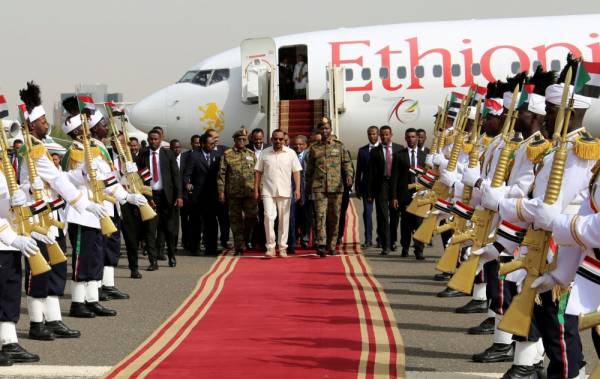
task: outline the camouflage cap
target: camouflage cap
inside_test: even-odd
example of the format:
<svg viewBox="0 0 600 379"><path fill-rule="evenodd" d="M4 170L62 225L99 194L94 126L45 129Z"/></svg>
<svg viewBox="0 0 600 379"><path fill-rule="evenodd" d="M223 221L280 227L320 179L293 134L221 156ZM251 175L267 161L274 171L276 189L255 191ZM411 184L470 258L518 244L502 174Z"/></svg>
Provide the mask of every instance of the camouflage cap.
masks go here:
<svg viewBox="0 0 600 379"><path fill-rule="evenodd" d="M243 128L238 130L233 134L232 138L235 139L242 136L247 137L247 133L246 129Z"/></svg>

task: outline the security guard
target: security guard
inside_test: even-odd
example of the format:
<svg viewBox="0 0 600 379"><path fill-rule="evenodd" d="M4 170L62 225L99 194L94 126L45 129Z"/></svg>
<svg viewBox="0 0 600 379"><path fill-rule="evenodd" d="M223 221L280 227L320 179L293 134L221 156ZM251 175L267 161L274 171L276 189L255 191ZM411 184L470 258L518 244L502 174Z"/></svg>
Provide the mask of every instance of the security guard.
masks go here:
<svg viewBox="0 0 600 379"><path fill-rule="evenodd" d="M254 197L254 181L256 158L254 152L246 148L247 136L245 129L240 129L233 134L234 146L226 150L220 164L217 181L219 202L224 204L226 199L228 203L230 224L233 233L235 254L240 255L244 252L245 245L249 243L250 234L256 224L258 212L257 203Z"/></svg>
<svg viewBox="0 0 600 379"><path fill-rule="evenodd" d="M312 145L308 157L305 176L306 190L313 195L315 201L316 237L317 254L324 258L326 254L335 255L341 204L344 186L350 187L353 182L354 171L348 155L344 153L346 150L342 142L333 138L331 124L320 122L318 127L322 137L321 141ZM344 175L346 183L343 183L342 175Z"/></svg>

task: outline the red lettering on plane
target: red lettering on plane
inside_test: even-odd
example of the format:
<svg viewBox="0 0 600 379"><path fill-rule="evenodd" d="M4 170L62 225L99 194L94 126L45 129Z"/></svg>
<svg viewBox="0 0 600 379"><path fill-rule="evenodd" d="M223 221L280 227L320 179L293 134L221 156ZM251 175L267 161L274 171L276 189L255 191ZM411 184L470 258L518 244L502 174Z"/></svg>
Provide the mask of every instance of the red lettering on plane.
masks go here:
<svg viewBox="0 0 600 379"><path fill-rule="evenodd" d="M341 59L341 45L360 44L370 46L370 40L363 40L361 41L351 41L331 42L332 52L332 65L335 67L339 66L343 64L355 64L363 68L363 57L359 56L358 58L352 59ZM359 87L346 87L346 91L368 91L372 90L372 81L369 81L365 86Z"/></svg>

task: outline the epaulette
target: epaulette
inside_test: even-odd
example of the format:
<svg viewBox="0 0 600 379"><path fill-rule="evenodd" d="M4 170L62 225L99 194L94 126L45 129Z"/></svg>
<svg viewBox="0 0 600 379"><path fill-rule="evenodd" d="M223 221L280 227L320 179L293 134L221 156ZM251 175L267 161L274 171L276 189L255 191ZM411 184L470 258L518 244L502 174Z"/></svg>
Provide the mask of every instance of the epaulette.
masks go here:
<svg viewBox="0 0 600 379"><path fill-rule="evenodd" d="M486 135L488 134L483 134L482 139L482 143L483 147L486 147L492 142L493 138L494 137L490 137Z"/></svg>
<svg viewBox="0 0 600 379"><path fill-rule="evenodd" d="M84 150L78 145L73 143L70 147L69 150L69 159L73 161L79 162L83 162L84 158Z"/></svg>
<svg viewBox="0 0 600 379"><path fill-rule="evenodd" d="M447 136L446 137L444 143L444 147L448 146L454 143L455 138L455 134L453 133Z"/></svg>
<svg viewBox="0 0 600 379"><path fill-rule="evenodd" d="M33 145L29 151L28 153L30 158L36 160L42 157L43 156L47 155L47 151L45 145L42 143L38 143L40 144Z"/></svg>
<svg viewBox="0 0 600 379"><path fill-rule="evenodd" d="M574 144L573 151L578 158L585 160L596 160L600 159L600 140L592 137L586 133L584 135L576 139Z"/></svg>
<svg viewBox="0 0 600 379"><path fill-rule="evenodd" d="M473 148L473 144L471 143L466 142L464 143L463 144L463 152L466 154L470 154Z"/></svg>
<svg viewBox="0 0 600 379"><path fill-rule="evenodd" d="M550 141L543 138L538 138L540 139L535 139L530 142L527 147L526 152L528 158L532 163L537 164L546 156L549 151L551 151L552 145Z"/></svg>

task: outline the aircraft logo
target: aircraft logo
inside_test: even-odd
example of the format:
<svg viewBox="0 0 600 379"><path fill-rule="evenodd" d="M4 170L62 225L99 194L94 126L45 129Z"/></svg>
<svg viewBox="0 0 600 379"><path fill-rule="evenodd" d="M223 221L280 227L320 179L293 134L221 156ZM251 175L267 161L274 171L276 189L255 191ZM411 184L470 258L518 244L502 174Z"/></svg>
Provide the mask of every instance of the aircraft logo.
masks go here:
<svg viewBox="0 0 600 379"><path fill-rule="evenodd" d="M388 119L388 123L389 123L395 120L402 124L408 123L414 121L418 118L419 114L419 105L418 101L401 97L395 105L390 113Z"/></svg>
<svg viewBox="0 0 600 379"><path fill-rule="evenodd" d="M206 104L206 106L199 106L198 110L204 114L200 118L200 122L206 124L205 129L213 129L221 133L224 129L224 114L222 110L218 106L215 102L211 102Z"/></svg>

